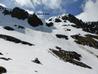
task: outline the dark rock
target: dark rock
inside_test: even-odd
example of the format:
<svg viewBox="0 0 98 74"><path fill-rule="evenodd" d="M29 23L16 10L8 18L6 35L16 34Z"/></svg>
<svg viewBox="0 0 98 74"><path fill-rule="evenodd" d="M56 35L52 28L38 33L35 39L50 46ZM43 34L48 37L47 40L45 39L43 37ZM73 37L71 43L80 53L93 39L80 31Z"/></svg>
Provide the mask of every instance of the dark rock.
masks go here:
<svg viewBox="0 0 98 74"><path fill-rule="evenodd" d="M0 5L0 11L2 11L6 9L6 8Z"/></svg>
<svg viewBox="0 0 98 74"><path fill-rule="evenodd" d="M31 61L38 64L42 64L37 57L36 59L35 57L35 60Z"/></svg>
<svg viewBox="0 0 98 74"><path fill-rule="evenodd" d="M68 18L66 15L64 16L62 16L62 21L63 19L66 23L66 21Z"/></svg>
<svg viewBox="0 0 98 74"><path fill-rule="evenodd" d="M47 23L46 22L46 26L50 27L53 26L53 23L51 22Z"/></svg>
<svg viewBox="0 0 98 74"><path fill-rule="evenodd" d="M52 18L50 18L49 21L52 21Z"/></svg>
<svg viewBox="0 0 98 74"><path fill-rule="evenodd" d="M67 31L71 31L71 29L67 29Z"/></svg>
<svg viewBox="0 0 98 74"><path fill-rule="evenodd" d="M4 54L0 52L0 55L2 55Z"/></svg>
<svg viewBox="0 0 98 74"><path fill-rule="evenodd" d="M98 41L93 38L96 38L97 40L98 36L90 35L85 35L85 37L78 35L73 35L70 37L74 38L76 43L78 44L85 45L98 49Z"/></svg>
<svg viewBox="0 0 98 74"><path fill-rule="evenodd" d="M66 22L66 20L63 21Z"/></svg>
<svg viewBox="0 0 98 74"><path fill-rule="evenodd" d="M28 18L28 22L32 27L36 27L44 24L43 23L41 20L41 19L38 18L36 14L32 14L34 15L30 15Z"/></svg>
<svg viewBox="0 0 98 74"><path fill-rule="evenodd" d="M12 60L11 58L0 57L0 59L7 61Z"/></svg>
<svg viewBox="0 0 98 74"><path fill-rule="evenodd" d="M35 70L35 72L39 72L37 71Z"/></svg>
<svg viewBox="0 0 98 74"><path fill-rule="evenodd" d="M66 62L68 62L76 65L82 67L92 69L91 67L84 63L80 61L82 56L79 54L73 51L67 51L63 50L59 47L60 48L56 47L60 50L49 49L51 52L52 50L52 54L53 53L57 56L62 60Z"/></svg>
<svg viewBox="0 0 98 74"><path fill-rule="evenodd" d="M11 16L13 17L17 17L16 18L24 20L24 19L28 18L29 14L27 13L28 12L18 7L15 7L11 12Z"/></svg>
<svg viewBox="0 0 98 74"><path fill-rule="evenodd" d="M61 50L63 48L56 46L56 49Z"/></svg>
<svg viewBox="0 0 98 74"><path fill-rule="evenodd" d="M92 33L98 34L98 22L89 22L85 23L81 22L83 23L79 25L75 24L77 25L71 25L74 27L78 28L82 28L82 30L87 32Z"/></svg>
<svg viewBox="0 0 98 74"><path fill-rule="evenodd" d="M5 15L10 15L11 13L11 11L6 9L3 11L4 16Z"/></svg>
<svg viewBox="0 0 98 74"><path fill-rule="evenodd" d="M61 38L68 40L68 36L60 34L56 34L56 37Z"/></svg>
<svg viewBox="0 0 98 74"><path fill-rule="evenodd" d="M7 71L4 67L0 66L0 74L4 73L8 72Z"/></svg>
<svg viewBox="0 0 98 74"><path fill-rule="evenodd" d="M57 22L61 22L62 21L58 18L56 18L55 21L55 22L59 23Z"/></svg>
<svg viewBox="0 0 98 74"><path fill-rule="evenodd" d="M4 26L4 29L12 31L14 30L12 27L8 26Z"/></svg>
<svg viewBox="0 0 98 74"><path fill-rule="evenodd" d="M20 25L13 25L19 29L24 29L26 28Z"/></svg>
<svg viewBox="0 0 98 74"><path fill-rule="evenodd" d="M84 31L92 33L98 34L98 21L96 22L89 22L85 23L85 25L86 26L82 27Z"/></svg>
<svg viewBox="0 0 98 74"><path fill-rule="evenodd" d="M70 22L76 24L71 26L78 28L83 28L85 25L85 23L81 20L70 14L69 14L67 18L68 22L69 20Z"/></svg>
<svg viewBox="0 0 98 74"><path fill-rule="evenodd" d="M32 46L33 44L23 41L20 43L27 45Z"/></svg>
<svg viewBox="0 0 98 74"><path fill-rule="evenodd" d="M76 17L70 14L68 16L68 20L72 23L77 24L75 25L79 26L83 23L82 20L77 19Z"/></svg>
<svg viewBox="0 0 98 74"><path fill-rule="evenodd" d="M84 36L88 37L98 39L98 36L96 35L87 34Z"/></svg>
<svg viewBox="0 0 98 74"><path fill-rule="evenodd" d="M74 16L70 14L67 16L63 16L63 19L66 20L71 21L69 22L76 24L71 26L78 28L82 28L82 30L88 32L98 34L98 21L94 22L86 22L86 23L81 20L80 20Z"/></svg>
<svg viewBox="0 0 98 74"><path fill-rule="evenodd" d="M0 38L4 39L5 40L10 41L16 43L20 43L31 46L35 44L32 44L28 42L23 41L14 37L6 35L4 35L0 34Z"/></svg>
<svg viewBox="0 0 98 74"><path fill-rule="evenodd" d="M79 66L86 68L92 69L93 68L84 63L79 61L73 60L69 60L68 62L76 65Z"/></svg>
<svg viewBox="0 0 98 74"><path fill-rule="evenodd" d="M67 51L60 49L59 50L59 51L51 49L50 50L58 56L66 60L67 62L67 60L71 60L75 59L80 61L81 55L73 51Z"/></svg>
<svg viewBox="0 0 98 74"><path fill-rule="evenodd" d="M70 14L68 16L64 15L66 16L62 16L62 18L65 22L66 20L71 21L69 22L76 24L74 25L70 25L77 28L82 28L82 30L88 32L98 34L98 22L88 22L86 23L81 20Z"/></svg>
<svg viewBox="0 0 98 74"><path fill-rule="evenodd" d="M26 29L22 26L18 26L19 29Z"/></svg>
<svg viewBox="0 0 98 74"><path fill-rule="evenodd" d="M65 29L65 31L71 31L71 29Z"/></svg>
<svg viewBox="0 0 98 74"><path fill-rule="evenodd" d="M73 51L69 53L71 54L70 55L75 59L80 61L81 60L80 57L83 57L81 55Z"/></svg>

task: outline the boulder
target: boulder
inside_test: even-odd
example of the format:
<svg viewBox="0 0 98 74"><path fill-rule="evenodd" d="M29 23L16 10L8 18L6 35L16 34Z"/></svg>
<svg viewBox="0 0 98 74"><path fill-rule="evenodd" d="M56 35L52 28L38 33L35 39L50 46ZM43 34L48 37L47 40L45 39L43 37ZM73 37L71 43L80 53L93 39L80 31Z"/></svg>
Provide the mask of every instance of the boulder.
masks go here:
<svg viewBox="0 0 98 74"><path fill-rule="evenodd" d="M28 18L28 22L32 27L36 27L42 25L43 25L43 23L40 18L38 18L36 14L32 14L34 15L30 15Z"/></svg>
<svg viewBox="0 0 98 74"><path fill-rule="evenodd" d="M0 66L0 74L4 73L8 72L7 71L4 67Z"/></svg>
<svg viewBox="0 0 98 74"><path fill-rule="evenodd" d="M17 17L16 18L24 20L24 19L28 18L29 14L27 13L28 12L18 7L15 7L11 12L11 16L13 17Z"/></svg>

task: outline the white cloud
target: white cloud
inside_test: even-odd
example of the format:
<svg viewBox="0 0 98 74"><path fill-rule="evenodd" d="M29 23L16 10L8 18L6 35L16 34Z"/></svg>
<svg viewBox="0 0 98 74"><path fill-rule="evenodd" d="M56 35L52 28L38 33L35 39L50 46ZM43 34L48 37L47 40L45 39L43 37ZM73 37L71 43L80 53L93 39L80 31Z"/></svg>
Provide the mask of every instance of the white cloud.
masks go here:
<svg viewBox="0 0 98 74"><path fill-rule="evenodd" d="M70 6L68 5L73 5L71 4L75 2L79 0L0 0L0 3L5 4L7 7L12 8L16 6L21 7L27 9L31 11L37 12L41 12L41 13L45 12L48 13L46 12L50 13L50 15L46 17L48 17L53 16L65 13L66 12L67 12L65 7Z"/></svg>
<svg viewBox="0 0 98 74"><path fill-rule="evenodd" d="M14 0L15 5L18 6L27 7L28 8L33 7L32 2L31 4L31 0Z"/></svg>
<svg viewBox="0 0 98 74"><path fill-rule="evenodd" d="M29 7L27 6L31 7L35 7L41 4L42 4L47 7L53 9L59 8L61 3L61 0L15 0L17 4L22 6Z"/></svg>
<svg viewBox="0 0 98 74"><path fill-rule="evenodd" d="M32 8L34 7L37 8L35 7L42 4L46 7L52 9L56 9L61 7L61 5L60 5L62 1L63 0L0 0L0 3L4 4L9 7L21 6L23 7Z"/></svg>
<svg viewBox="0 0 98 74"><path fill-rule="evenodd" d="M47 6L53 9L58 8L62 7L60 5L62 1L60 0L43 0L43 3Z"/></svg>
<svg viewBox="0 0 98 74"><path fill-rule="evenodd" d="M98 0L95 1L91 0L87 0L87 1L84 8L84 12L77 16L79 18L83 20L84 21L98 21Z"/></svg>

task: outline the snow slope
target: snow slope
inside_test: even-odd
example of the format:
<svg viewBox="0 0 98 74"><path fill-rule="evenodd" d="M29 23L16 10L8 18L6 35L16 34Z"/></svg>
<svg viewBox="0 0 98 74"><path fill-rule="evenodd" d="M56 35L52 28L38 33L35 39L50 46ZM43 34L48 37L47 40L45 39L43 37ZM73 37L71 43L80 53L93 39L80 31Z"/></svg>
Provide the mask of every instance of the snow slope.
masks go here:
<svg viewBox="0 0 98 74"><path fill-rule="evenodd" d="M2 11L4 10L0 10L0 34L5 35L12 36L19 39L23 41L29 42L33 44L34 44L34 46L30 46L19 43L14 43L9 41L3 40L5 39L0 38L0 52L4 55L0 55L0 57L11 58L11 60L7 61L0 59L0 66L1 66L5 67L7 71L5 74L67 74L98 74L98 58L94 55L97 55L98 53L98 49L96 49L92 47L80 45L74 42L74 39L70 36L72 35L79 34L79 33L83 36L86 34L92 34L87 32L86 32L81 29L76 28L71 26L72 23L71 22L67 20L66 24L61 18L61 21L63 22L55 22L55 19L56 17L52 17L52 21L54 24L54 26L50 27L46 26L46 24L42 25L44 26L33 27L28 24L27 19L23 20L22 20L15 18L11 17L10 15L6 15L2 14ZM92 67L92 69L90 69L82 67L75 65L72 64L68 62L64 62L64 61L59 59L57 56L53 56L49 50L50 48L58 50L54 47L58 46L62 48L63 50L70 51L74 51L82 55L81 62L83 62L88 65ZM56 37L56 34L60 34L67 35L69 39L68 40L64 39L60 39ZM5 26L9 26L14 28L15 30L13 31L7 30L3 28ZM35 59L36 58L38 58L42 64L38 64L31 61ZM24 27L26 28L24 29L20 29L16 27L15 28L15 23L16 25L20 25ZM71 31L64 31L67 29L71 29ZM90 51L94 53L94 54L89 53L88 51ZM46 22L51 22L48 20L46 20ZM67 26L62 26L64 25L69 25ZM62 14L60 17L63 16ZM60 16L56 16L58 17Z"/></svg>

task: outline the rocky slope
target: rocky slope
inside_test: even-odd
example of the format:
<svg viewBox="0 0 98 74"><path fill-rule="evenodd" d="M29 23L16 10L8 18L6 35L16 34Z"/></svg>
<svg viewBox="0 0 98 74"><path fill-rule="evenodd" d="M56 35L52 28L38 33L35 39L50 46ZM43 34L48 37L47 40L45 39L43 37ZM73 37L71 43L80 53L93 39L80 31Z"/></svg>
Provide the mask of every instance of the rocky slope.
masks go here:
<svg viewBox="0 0 98 74"><path fill-rule="evenodd" d="M16 7L12 9L9 9L2 6L0 6L0 74L46 74L66 74L64 73L71 74L97 74L98 72L98 47L98 22L82 22L84 21L78 19L72 15L70 14L64 14L60 16L52 17L51 17L47 20L43 20L38 17L35 13L33 14L31 14L25 10L20 8Z"/></svg>

